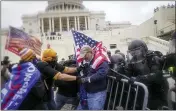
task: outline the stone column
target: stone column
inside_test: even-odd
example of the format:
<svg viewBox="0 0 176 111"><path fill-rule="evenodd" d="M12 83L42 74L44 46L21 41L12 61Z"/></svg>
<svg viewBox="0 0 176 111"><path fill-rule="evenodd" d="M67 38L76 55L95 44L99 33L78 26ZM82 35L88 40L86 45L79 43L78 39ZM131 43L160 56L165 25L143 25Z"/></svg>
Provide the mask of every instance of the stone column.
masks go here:
<svg viewBox="0 0 176 111"><path fill-rule="evenodd" d="M69 24L69 17L67 17L67 31L71 30L70 29Z"/></svg>
<svg viewBox="0 0 176 111"><path fill-rule="evenodd" d="M62 32L62 28L61 17L59 18L60 24L60 32Z"/></svg>
<svg viewBox="0 0 176 111"><path fill-rule="evenodd" d="M88 31L91 27L90 22L90 17L88 15Z"/></svg>
<svg viewBox="0 0 176 111"><path fill-rule="evenodd" d="M42 25L40 26L42 26L41 30L43 34L44 32L44 21L42 17L41 21L42 19Z"/></svg>
<svg viewBox="0 0 176 111"><path fill-rule="evenodd" d="M52 31L54 32L55 31L54 28L54 18L52 16Z"/></svg>
<svg viewBox="0 0 176 111"><path fill-rule="evenodd" d="M39 17L38 21L39 31L40 34L41 32L41 27L40 29L41 25L41 19Z"/></svg>
<svg viewBox="0 0 176 111"><path fill-rule="evenodd" d="M49 18L49 31L51 32L52 31L51 28L51 18Z"/></svg>
<svg viewBox="0 0 176 111"><path fill-rule="evenodd" d="M85 30L87 30L87 16L85 16Z"/></svg>
<svg viewBox="0 0 176 111"><path fill-rule="evenodd" d="M77 18L78 26L78 30L80 30L80 27L79 16Z"/></svg>
<svg viewBox="0 0 176 111"><path fill-rule="evenodd" d="M75 30L77 30L77 27L76 16L74 17L75 21Z"/></svg>
<svg viewBox="0 0 176 111"><path fill-rule="evenodd" d="M64 4L63 2L62 7L63 7L62 10L64 10L65 9Z"/></svg>

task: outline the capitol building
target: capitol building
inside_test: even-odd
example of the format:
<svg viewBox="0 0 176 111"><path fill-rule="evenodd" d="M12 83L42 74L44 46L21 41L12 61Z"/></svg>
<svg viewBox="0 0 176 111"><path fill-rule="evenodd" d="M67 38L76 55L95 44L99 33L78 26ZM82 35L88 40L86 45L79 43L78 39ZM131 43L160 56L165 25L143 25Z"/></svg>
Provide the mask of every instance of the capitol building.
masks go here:
<svg viewBox="0 0 176 111"><path fill-rule="evenodd" d="M165 55L168 49L168 39L170 35L175 29L175 5L170 5L166 6L156 7L153 12L153 17L152 17L139 25L132 25L129 21L123 22L117 22L105 21L106 12L100 11L90 11L83 5L82 0L49 0L46 9L42 12L37 12L37 14L29 15L23 15L22 20L23 24L21 28L23 30L27 33L34 36L38 37L42 41L43 45L42 46L42 50L46 49L49 43L52 48L57 51L59 59L60 60L63 58L68 59L68 55L74 54L74 43L71 31L72 29L83 33L89 36L98 41L102 41L103 43L113 54L115 50L119 49L122 52L126 54L128 43L132 40L137 39L141 39L145 41L150 49L155 50L159 50ZM3 51L1 58L5 55L9 55L13 62L18 62L19 57L8 51L4 50L5 42L5 37L1 39L2 44L1 51ZM7 30L3 30L2 36L5 36Z"/></svg>

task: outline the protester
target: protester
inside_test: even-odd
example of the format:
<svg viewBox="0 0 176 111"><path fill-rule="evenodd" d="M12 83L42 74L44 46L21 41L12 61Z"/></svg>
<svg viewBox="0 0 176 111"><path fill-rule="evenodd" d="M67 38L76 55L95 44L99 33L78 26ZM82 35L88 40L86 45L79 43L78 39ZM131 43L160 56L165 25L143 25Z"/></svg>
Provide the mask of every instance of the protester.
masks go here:
<svg viewBox="0 0 176 111"><path fill-rule="evenodd" d="M40 73L34 65L35 64L36 64L37 59L33 51L30 49L24 48L26 49L21 50L20 54L21 58L20 63L13 66L12 71L12 76L10 79L10 80L4 89L2 89L1 95L3 95L2 98L1 109L12 110L43 110L47 109L44 104L43 101L44 96L46 92L44 84L41 79L41 77Z"/></svg>
<svg viewBox="0 0 176 111"><path fill-rule="evenodd" d="M93 51L90 46L86 45L85 45L81 48L80 53L80 57L84 59L87 64L87 67L84 67L83 72L84 76L80 78L80 80L78 79L79 82L83 84L87 93L87 101L88 109L91 110L103 110L105 102L106 96L106 84L107 86L106 77L108 72L109 66L107 61L103 61L98 67L99 68L95 69L91 68L92 63L94 58L94 54ZM77 109L79 110L83 108L82 107L81 103L80 103Z"/></svg>
<svg viewBox="0 0 176 111"><path fill-rule="evenodd" d="M59 64L57 64L57 53L52 49L48 49L44 50L44 51L42 55L42 61L40 62L38 62L37 67L39 69L43 76L43 80L46 82L47 88L48 89L47 92L47 96L48 108L52 110L56 109L56 105L54 101L54 93L52 88L53 84L53 80L59 80L70 81L74 81L78 79L78 77L69 75L68 74L64 74L66 73L73 74L71 73L80 72L78 71L82 68L71 68L65 67Z"/></svg>
<svg viewBox="0 0 176 111"><path fill-rule="evenodd" d="M10 69L9 71L10 67L10 63L8 55L7 57L6 55L1 63L2 67L1 68L1 88L4 88L5 83L7 83L7 82L10 78Z"/></svg>
<svg viewBox="0 0 176 111"><path fill-rule="evenodd" d="M70 104L72 105L71 109L75 109L77 106L79 102L78 98L77 97L78 90L78 86L76 81L67 81L55 80L54 83L55 86L58 87L58 91L57 91L55 100L56 102L56 106L57 108L55 109L59 110L66 104ZM63 65L63 66L68 67L76 67L76 60L70 59L71 60L66 60Z"/></svg>

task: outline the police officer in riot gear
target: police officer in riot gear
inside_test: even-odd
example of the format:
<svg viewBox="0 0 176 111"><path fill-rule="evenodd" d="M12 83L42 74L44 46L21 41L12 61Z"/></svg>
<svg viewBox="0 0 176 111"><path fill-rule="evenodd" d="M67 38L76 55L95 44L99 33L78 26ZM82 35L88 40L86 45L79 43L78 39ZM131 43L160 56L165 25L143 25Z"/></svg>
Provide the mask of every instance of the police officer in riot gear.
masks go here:
<svg viewBox="0 0 176 111"><path fill-rule="evenodd" d="M148 50L148 48L144 41L138 40L134 40L129 44L127 54L127 59L128 63L126 69L126 74L133 79L130 80L133 81L138 81L144 83L148 88L149 92L148 105L149 109L157 110L160 106L161 108L165 103L166 105L166 92L165 88L168 88L166 80L163 78L162 69L162 65L160 56L158 54L158 50L157 52ZM142 93L142 90L138 92ZM139 106L140 108L140 105Z"/></svg>
<svg viewBox="0 0 176 111"><path fill-rule="evenodd" d="M164 56L163 57L164 62L163 67L164 70L169 72L171 76L175 81L175 87L172 88L173 92L174 90L176 94L176 32L174 32L169 42L169 49L168 53ZM172 102L172 103L169 102L170 100L172 98L168 98L169 100L168 102L169 110L174 109L175 111L176 107L176 102ZM172 95L169 95L171 93L168 93L168 95L168 96L172 97Z"/></svg>
<svg viewBox="0 0 176 111"><path fill-rule="evenodd" d="M115 71L120 73L123 74L125 73L124 69L125 63L125 58L120 54L115 54L111 56L111 59L112 69L116 70Z"/></svg>
<svg viewBox="0 0 176 111"><path fill-rule="evenodd" d="M119 54L123 56L125 59L125 55L121 52L119 51L121 50L117 50L116 49L115 54Z"/></svg>
<svg viewBox="0 0 176 111"><path fill-rule="evenodd" d="M116 77L118 79L115 79L119 82L121 78L122 80L123 76L120 76L125 74L125 57L124 59L123 55L119 54L115 54L111 56L111 63L110 67L111 69L108 74L110 76ZM115 98L115 94L116 95L118 96L116 97L121 97L120 96L121 91L119 90L117 93L117 95L116 92L117 83L115 81L110 88L109 86L108 89L106 104L105 109L106 111L107 107L107 106L110 101L110 104L109 109L113 109L113 104L114 100L113 99ZM122 83L121 82L118 86L119 89L123 88L122 87ZM119 100L118 98L116 100L116 106ZM124 101L125 99L123 99L122 102L123 105L125 101ZM113 85L112 92L110 92L111 90L111 88ZM111 100L108 99L111 98ZM124 96L126 96L125 94Z"/></svg>

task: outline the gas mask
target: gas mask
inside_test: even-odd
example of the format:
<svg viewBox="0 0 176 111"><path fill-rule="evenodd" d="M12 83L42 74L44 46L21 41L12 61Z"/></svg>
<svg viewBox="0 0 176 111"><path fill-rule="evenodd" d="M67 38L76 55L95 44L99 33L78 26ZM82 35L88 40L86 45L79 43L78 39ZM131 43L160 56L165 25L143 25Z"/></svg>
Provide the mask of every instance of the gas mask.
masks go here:
<svg viewBox="0 0 176 111"><path fill-rule="evenodd" d="M111 65L114 66L111 68L117 72L122 73L124 73L124 69L125 63L121 63L123 62L116 64Z"/></svg>
<svg viewBox="0 0 176 111"><path fill-rule="evenodd" d="M127 51L127 61L128 61L132 64L139 63L137 62L141 62L145 59L145 55L144 52L142 48L136 48L136 49L129 51Z"/></svg>

